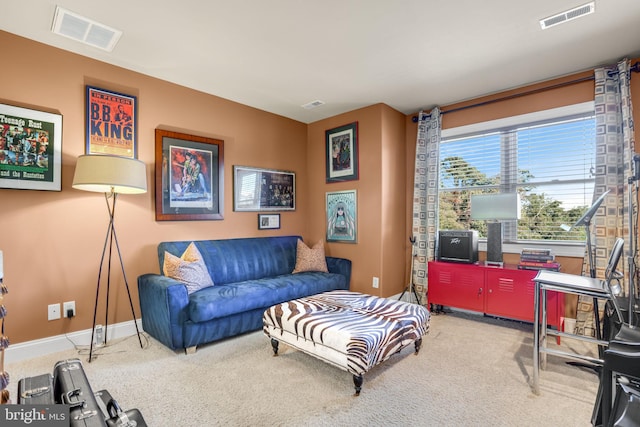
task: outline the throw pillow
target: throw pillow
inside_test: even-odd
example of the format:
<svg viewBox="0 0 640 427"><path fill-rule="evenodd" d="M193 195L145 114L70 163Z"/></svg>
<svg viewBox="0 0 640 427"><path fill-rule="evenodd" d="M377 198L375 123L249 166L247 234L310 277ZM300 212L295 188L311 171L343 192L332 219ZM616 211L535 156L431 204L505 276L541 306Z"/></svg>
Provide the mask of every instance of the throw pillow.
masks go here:
<svg viewBox="0 0 640 427"><path fill-rule="evenodd" d="M328 272L325 256L323 241L321 240L315 244L311 249L300 239L297 242L297 250L296 265L292 273L294 274L302 272L311 271Z"/></svg>
<svg viewBox="0 0 640 427"><path fill-rule="evenodd" d="M206 287L213 286L214 284L210 276L200 253L195 244L192 241L180 258L170 253L165 251L164 257L163 270L165 276L170 277L185 284L189 294Z"/></svg>

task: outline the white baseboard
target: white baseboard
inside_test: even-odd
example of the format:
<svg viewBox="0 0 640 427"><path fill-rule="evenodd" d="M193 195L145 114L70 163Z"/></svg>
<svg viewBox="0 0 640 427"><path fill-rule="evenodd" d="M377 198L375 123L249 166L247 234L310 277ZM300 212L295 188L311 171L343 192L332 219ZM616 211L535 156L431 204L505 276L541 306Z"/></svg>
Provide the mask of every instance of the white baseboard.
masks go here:
<svg viewBox="0 0 640 427"><path fill-rule="evenodd" d="M49 354L72 349L80 346L89 348L91 340L92 330L87 328L86 330L69 333L11 345L5 351L5 363L17 362ZM107 336L107 341L114 339L128 337L136 334L136 329L133 321L128 321L111 325L108 325ZM141 320L137 319L138 329L142 332Z"/></svg>

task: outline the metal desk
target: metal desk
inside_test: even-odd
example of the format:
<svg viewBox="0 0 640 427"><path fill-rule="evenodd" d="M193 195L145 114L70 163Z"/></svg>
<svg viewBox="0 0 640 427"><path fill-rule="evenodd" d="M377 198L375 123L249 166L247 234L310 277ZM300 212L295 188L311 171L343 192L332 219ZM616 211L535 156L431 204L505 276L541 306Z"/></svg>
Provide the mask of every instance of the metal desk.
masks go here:
<svg viewBox="0 0 640 427"><path fill-rule="evenodd" d="M604 280L558 272L541 270L534 279L535 286L534 297L534 343L533 366L533 390L535 394L539 394L539 371L542 363L543 370L546 366L546 353L553 354L557 356L578 359L599 365L603 365L603 359L547 348L546 338L548 334L595 343L601 346L608 346L608 341L587 336L548 329L547 324L547 291L550 290L562 293L568 293L593 297L597 304L597 298L610 300L610 294L606 288Z"/></svg>

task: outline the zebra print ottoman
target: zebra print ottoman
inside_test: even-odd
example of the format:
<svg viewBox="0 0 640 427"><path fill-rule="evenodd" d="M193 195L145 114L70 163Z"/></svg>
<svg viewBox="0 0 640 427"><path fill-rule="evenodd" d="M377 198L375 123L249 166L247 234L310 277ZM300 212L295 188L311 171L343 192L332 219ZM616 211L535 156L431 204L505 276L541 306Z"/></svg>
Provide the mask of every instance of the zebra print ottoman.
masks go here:
<svg viewBox="0 0 640 427"><path fill-rule="evenodd" d="M427 333L429 328L429 311L420 305L347 291L337 290L298 299L275 305L267 309L263 315L263 331L271 339L274 355L278 355L278 344L282 342L353 374L356 397L360 393L365 372L411 344L415 344L415 355L419 352L423 335Z"/></svg>

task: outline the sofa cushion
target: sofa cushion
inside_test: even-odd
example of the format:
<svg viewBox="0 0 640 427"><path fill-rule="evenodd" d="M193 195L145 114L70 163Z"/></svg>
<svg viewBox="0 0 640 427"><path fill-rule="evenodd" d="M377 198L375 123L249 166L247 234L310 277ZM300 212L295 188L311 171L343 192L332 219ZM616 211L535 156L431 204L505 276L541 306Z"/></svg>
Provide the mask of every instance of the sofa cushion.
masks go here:
<svg viewBox="0 0 640 427"><path fill-rule="evenodd" d="M296 274L297 273L311 271L328 272L325 256L324 246L322 240L319 241L310 249L300 238L297 243L297 249L296 264L292 273Z"/></svg>
<svg viewBox="0 0 640 427"><path fill-rule="evenodd" d="M200 253L194 243L192 242L186 249L180 258L168 252L165 253L163 269L164 275L175 279L185 284L187 288L187 292L191 293L204 288L213 286L214 284L209 274L206 266Z"/></svg>
<svg viewBox="0 0 640 427"><path fill-rule="evenodd" d="M266 309L272 305L306 296L337 289L346 289L348 285L345 276L338 274L318 272L303 272L305 273L284 275L273 278L268 278L216 286L200 290L189 295L188 314L189 319L194 322L201 322L223 317L260 308Z"/></svg>

